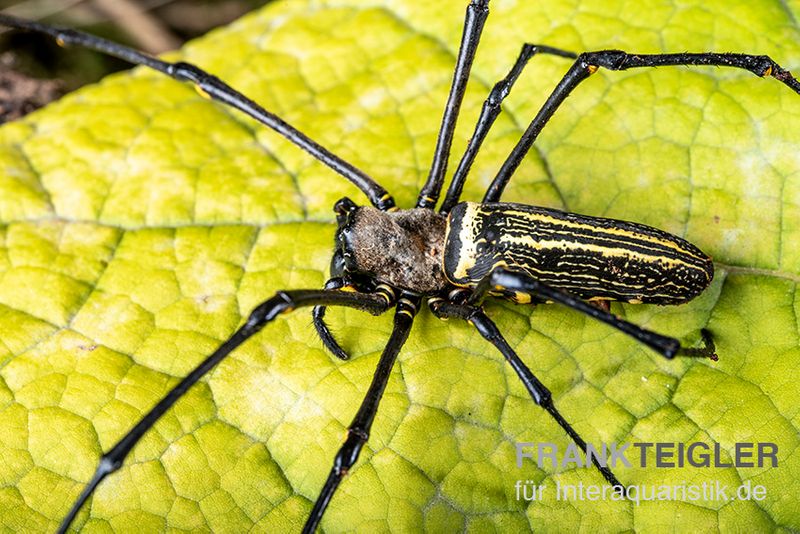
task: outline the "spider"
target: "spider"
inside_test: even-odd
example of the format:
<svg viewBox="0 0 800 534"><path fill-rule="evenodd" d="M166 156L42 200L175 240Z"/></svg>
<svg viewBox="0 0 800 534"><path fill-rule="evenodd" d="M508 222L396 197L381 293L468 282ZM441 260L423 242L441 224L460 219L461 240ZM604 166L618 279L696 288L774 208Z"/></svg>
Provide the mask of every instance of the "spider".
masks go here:
<svg viewBox="0 0 800 534"><path fill-rule="evenodd" d="M579 55L552 47L526 45L508 75L492 92L466 153L460 163L437 216L435 208L443 183L455 120L486 15L489 1L470 1L453 84L439 136L429 179L420 192L416 210L393 211L395 206L387 191L358 169L319 146L192 65L169 65L120 47L80 35L4 18L0 22L55 34L67 43L94 46L198 83L202 91L256 117L279 131L356 185L376 209L361 208L347 198L335 206L339 227L329 283L324 290L284 291L257 307L243 327L188 377L105 456L93 478L65 521L65 528L100 481L117 467L150 426L195 382L225 356L279 314L303 306L314 306L314 323L326 347L342 359L346 355L324 322L325 306L344 305L376 313L395 308L394 328L372 383L305 528L314 530L336 488L364 445L393 364L425 296L435 316L467 319L507 358L531 395L579 446L584 441L554 406L547 390L518 357L480 306L487 293L517 301L544 300L559 302L625 331L670 358L678 351L677 342L618 319L601 307L585 303L583 299L680 303L697 295L710 282L710 262L688 243L644 226L590 218L577 218L576 223L595 225L614 224L613 229L641 234L653 231L650 237L700 259L695 271L706 278L685 283L681 292L665 296L659 293L612 294L606 284L595 291L577 285L574 279L546 283L531 277L525 265L504 265L492 259L489 271L482 276L470 274L467 282L455 279L456 268L443 267L444 274L434 270L443 255L445 264L468 243L456 244L458 232L442 239L446 215L452 229L467 231L468 224L452 219L455 213L465 222L470 205L459 203L460 191L473 158L499 110L499 103L506 96L526 63L537 53L556 55L571 60L573 65L533 122L487 191L483 204L497 209L503 223L508 221L505 205L494 204L545 123L571 90L598 68L619 69L670 64L712 64L741 67L763 76L771 75L800 92L797 80L768 58L735 54L669 54L633 56L616 50ZM388 270L369 251L388 241L400 229L410 229L414 238L424 237L425 246L410 260L399 253L391 257L397 260ZM516 207L532 217L561 217L557 211L535 212ZM684 280L689 274L668 272L666 282ZM615 475L606 469L599 469L609 483L619 485ZM372 230L385 240L377 243L368 241ZM398 272L409 272L407 277L394 277ZM712 354L702 348L697 354ZM481 218L472 214L473 224ZM425 273L414 270L423 265ZM488 230L497 229L486 222Z"/></svg>

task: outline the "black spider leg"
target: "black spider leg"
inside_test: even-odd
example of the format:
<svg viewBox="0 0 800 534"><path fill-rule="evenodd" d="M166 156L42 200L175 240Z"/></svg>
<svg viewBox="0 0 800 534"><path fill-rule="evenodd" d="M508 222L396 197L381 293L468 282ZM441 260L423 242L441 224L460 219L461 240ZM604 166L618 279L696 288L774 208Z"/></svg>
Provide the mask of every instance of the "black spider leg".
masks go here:
<svg viewBox="0 0 800 534"><path fill-rule="evenodd" d="M303 528L304 533L314 533L330 501L343 478L356 462L363 447L369 438L371 426L375 417L392 369L401 348L407 339L420 303L420 297L405 292L400 294L395 313L393 330L379 361L369 388L357 413L348 428L347 438L335 457L331 471Z"/></svg>
<svg viewBox="0 0 800 534"><path fill-rule="evenodd" d="M378 315L387 310L389 306L383 297L374 295L333 290L294 290L278 292L271 298L263 302L253 310L245 323L213 353L201 363L184 378L160 401L124 436L106 453L101 457L97 470L60 525L58 532L65 533L86 500L90 497L97 486L104 478L121 467L126 457L140 439L156 422L159 418L185 394L190 387L235 349L281 314L292 311L297 308L323 304L353 307Z"/></svg>
<svg viewBox="0 0 800 534"><path fill-rule="evenodd" d="M534 402L548 412L551 416L585 454L587 453L587 446L585 441L565 418L560 413L554 405L551 392L531 371L508 344L493 321L479 308L466 305L452 303L441 299L434 298L428 301L431 311L439 318L457 317L465 320L474 326L483 337L497 348L514 370L528 391ZM624 487L609 468L598 463L592 462L606 480L613 486L623 489Z"/></svg>
<svg viewBox="0 0 800 534"><path fill-rule="evenodd" d="M720 66L737 68L747 70L760 77L772 76L800 94L800 82L768 56L731 53L687 53L665 54L630 54L615 49L581 54L559 83L528 127L504 163L485 194L483 202L498 202L505 187L545 125L575 87L601 67L614 71L643 67L674 66Z"/></svg>
<svg viewBox="0 0 800 534"><path fill-rule="evenodd" d="M312 311L312 322L323 344L333 355L342 360L348 360L349 356L341 347L335 339L324 319L325 313L327 308L324 306L315 306ZM349 285L343 277L334 277L325 282L324 289L340 289Z"/></svg>
<svg viewBox="0 0 800 534"><path fill-rule="evenodd" d="M240 111L272 129L354 184L367 196L372 204L379 209L387 210L395 206L394 201L386 190L365 173L348 162L337 156L277 116L234 89L218 78L191 64L183 62L172 63L161 60L139 51L86 33L71 29L51 26L6 15L0 13L0 25L22 30L39 32L51 36L61 45L77 45L119 58L136 65L143 65L163 73L177 80L191 82L205 95Z"/></svg>
<svg viewBox="0 0 800 534"><path fill-rule="evenodd" d="M711 332L703 327L700 331L702 341L704 345L703 347L695 348L686 348L682 347L680 350L680 355L687 357L707 358L713 361L718 361L718 356L716 353L716 347Z"/></svg>
<svg viewBox="0 0 800 534"><path fill-rule="evenodd" d="M420 191L416 205L417 208L433 208L438 200L444 180L453 138L454 131L465 92L467 83L484 24L488 15L488 8L489 0L471 0L467 8L458 57L448 98L437 138L437 142L431 167L427 180Z"/></svg>
<svg viewBox="0 0 800 534"><path fill-rule="evenodd" d="M323 306L314 306L312 313L312 318L314 326L323 344L333 355L342 360L348 360L349 356L336 340L324 319L327 307ZM385 299L388 305L394 302L396 298L396 294L393 288L385 284L379 284L372 293ZM342 277L335 277L328 280L323 289L339 289L354 290L348 281Z"/></svg>
<svg viewBox="0 0 800 534"><path fill-rule="evenodd" d="M504 78L495 84L483 105L481 113L472 136L455 172L444 200L440 208L440 213L448 213L459 200L467 176L478 152L488 132L501 112L502 101L507 97L517 79L530 60L537 54L545 54L574 59L578 57L576 53L547 46L525 43L522 48L512 68Z"/></svg>
<svg viewBox="0 0 800 534"><path fill-rule="evenodd" d="M661 354L668 359L673 359L681 347L678 340L651 331L624 320L598 307L584 301L569 292L546 285L524 272L509 269L505 267L498 267L481 280L467 303L471 305L479 305L487 293L508 291L521 293L546 300L559 303L601 321L630 336Z"/></svg>

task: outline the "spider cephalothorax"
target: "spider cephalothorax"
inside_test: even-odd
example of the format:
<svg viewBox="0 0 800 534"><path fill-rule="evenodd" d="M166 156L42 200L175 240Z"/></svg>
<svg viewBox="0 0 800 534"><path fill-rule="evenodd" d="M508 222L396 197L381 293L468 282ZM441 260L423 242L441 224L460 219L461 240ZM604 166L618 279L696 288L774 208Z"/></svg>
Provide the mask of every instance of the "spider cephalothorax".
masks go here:
<svg viewBox="0 0 800 534"><path fill-rule="evenodd" d="M336 236L336 247L344 259L344 268L347 273L367 275L378 281L396 288L429 295L437 293L447 288L448 284L443 271L446 217L431 210L419 208L407 210L382 211L369 206L358 206L347 198L342 198L335 206L338 225Z"/></svg>

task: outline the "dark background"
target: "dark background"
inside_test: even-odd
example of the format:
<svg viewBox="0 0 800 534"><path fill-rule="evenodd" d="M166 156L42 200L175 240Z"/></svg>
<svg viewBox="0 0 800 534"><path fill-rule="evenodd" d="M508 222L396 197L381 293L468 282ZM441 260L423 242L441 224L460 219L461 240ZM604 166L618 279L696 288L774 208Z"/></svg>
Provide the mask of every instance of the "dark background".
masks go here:
<svg viewBox="0 0 800 534"><path fill-rule="evenodd" d="M45 23L78 29L155 54L178 48L186 41L204 34L213 28L224 25L273 0L0 0L0 12ZM127 63L98 53L73 47L62 49L51 38L27 32L18 32L0 28L0 121L13 119L40 106L64 93L98 80L107 74L131 67Z"/></svg>

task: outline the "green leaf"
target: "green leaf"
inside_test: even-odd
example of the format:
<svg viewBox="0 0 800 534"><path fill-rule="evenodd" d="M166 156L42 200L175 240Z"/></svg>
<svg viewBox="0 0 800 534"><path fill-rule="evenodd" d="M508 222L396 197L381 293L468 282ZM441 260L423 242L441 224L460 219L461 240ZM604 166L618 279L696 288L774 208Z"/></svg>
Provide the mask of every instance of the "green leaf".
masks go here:
<svg viewBox="0 0 800 534"><path fill-rule="evenodd" d="M514 442L571 443L549 416L534 405L500 356L468 325L422 313L393 373L368 445L334 498L322 524L326 530L641 530L800 530L800 406L797 402L800 257L800 98L780 83L726 68L666 68L599 74L582 84L550 122L503 198L643 222L685 236L714 257L718 274L711 288L690 304L678 307L613 305L614 313L693 345L706 325L716 338L720 361L664 360L621 334L558 306L527 307L495 302L486 306L512 345L554 394L558 406L588 442L718 442L727 461L737 442L772 442L779 448L777 468L617 468L623 483L642 486L714 483L764 485L764 500L557 501L554 484L603 484L595 469L515 467ZM97 461L175 382L225 339L253 306L280 288L320 288L326 278L335 225L331 207L343 195L365 203L359 191L277 135L158 73L141 70L108 78L0 131L0 525L8 531L53 531L95 468ZM147 434L121 469L102 484L75 523L87 531L297 531L307 515L366 388L391 327L390 314L376 319L351 310L331 310L330 321L354 359L342 363L324 352L305 311L278 320L219 365ZM185 48L179 55L213 72L379 180L408 208L425 178L452 71L466 0L386 2L279 2ZM769 54L785 67L800 67L798 2L656 1L515 2L494 0L457 132L454 153L461 153L489 87L506 73L525 39L574 50L617 48L635 52L730 50ZM569 64L557 58L535 57L519 81L474 168L463 198L475 200ZM541 502L518 501L514 483L530 479L546 486Z"/></svg>

